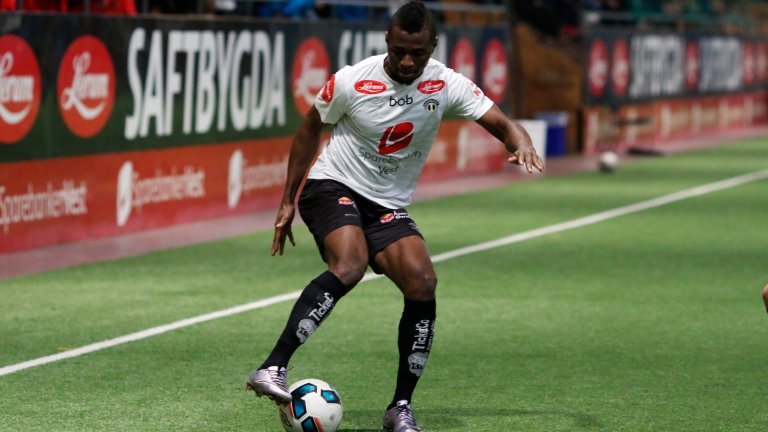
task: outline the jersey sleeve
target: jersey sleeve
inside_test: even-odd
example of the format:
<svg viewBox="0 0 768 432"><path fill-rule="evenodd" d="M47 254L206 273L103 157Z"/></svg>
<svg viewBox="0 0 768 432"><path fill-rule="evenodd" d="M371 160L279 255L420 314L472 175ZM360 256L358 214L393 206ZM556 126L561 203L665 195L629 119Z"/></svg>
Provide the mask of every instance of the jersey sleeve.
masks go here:
<svg viewBox="0 0 768 432"><path fill-rule="evenodd" d="M449 113L472 120L477 120L493 106L493 101L490 100L474 82L462 75L451 70L448 77L449 101Z"/></svg>
<svg viewBox="0 0 768 432"><path fill-rule="evenodd" d="M315 105L320 115L322 122L328 124L335 124L339 122L346 112L348 98L345 91L348 72L348 66L333 74L323 88L318 93L315 99Z"/></svg>

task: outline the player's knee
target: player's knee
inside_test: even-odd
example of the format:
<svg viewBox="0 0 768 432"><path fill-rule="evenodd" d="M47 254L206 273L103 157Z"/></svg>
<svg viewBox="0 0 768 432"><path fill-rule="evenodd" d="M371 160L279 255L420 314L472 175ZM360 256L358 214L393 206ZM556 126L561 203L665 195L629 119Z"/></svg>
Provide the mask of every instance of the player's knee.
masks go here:
<svg viewBox="0 0 768 432"><path fill-rule="evenodd" d="M354 287L363 277L367 266L367 262L342 262L336 264L329 269L343 284L349 288Z"/></svg>
<svg viewBox="0 0 768 432"><path fill-rule="evenodd" d="M411 278L407 281L404 293L407 299L418 301L430 301L435 299L437 282L437 278L434 272L424 272L416 276Z"/></svg>

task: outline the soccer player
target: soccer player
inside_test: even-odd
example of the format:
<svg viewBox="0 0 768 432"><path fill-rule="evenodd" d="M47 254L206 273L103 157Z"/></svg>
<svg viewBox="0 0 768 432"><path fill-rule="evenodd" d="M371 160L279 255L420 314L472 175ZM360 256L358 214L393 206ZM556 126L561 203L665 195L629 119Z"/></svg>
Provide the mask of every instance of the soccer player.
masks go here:
<svg viewBox="0 0 768 432"><path fill-rule="evenodd" d="M768 312L768 285L766 285L763 290L762 294L763 298L766 308L766 312Z"/></svg>
<svg viewBox="0 0 768 432"><path fill-rule="evenodd" d="M384 415L384 430L397 432L420 431L411 408L412 395L427 363L435 330L437 277L422 235L406 210L444 113L449 113L474 120L499 139L510 153L508 162L524 166L527 172L543 171L543 164L525 130L507 117L473 82L431 58L437 42L434 18L422 2L405 3L392 17L386 33L387 53L370 57L355 65L342 68L324 86L293 139L284 194L277 214L271 254L283 255L286 238L295 245L291 227L296 208L296 195L306 174L307 180L298 199L298 210L314 238L328 269L308 284L295 304L273 350L248 379L246 388L280 403L290 402L290 395L286 389L286 368L293 353L303 344L330 313L339 300L361 280L368 266L391 279L404 295L404 306L399 325L397 341L399 360L394 396ZM321 130L327 124L333 125L329 144L323 148L313 166L312 161L318 150Z"/></svg>

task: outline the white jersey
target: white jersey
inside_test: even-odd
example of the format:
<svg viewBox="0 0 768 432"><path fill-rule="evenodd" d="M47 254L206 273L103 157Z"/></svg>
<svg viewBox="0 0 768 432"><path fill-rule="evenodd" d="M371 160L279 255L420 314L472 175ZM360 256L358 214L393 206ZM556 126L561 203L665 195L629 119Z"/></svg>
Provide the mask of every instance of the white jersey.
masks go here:
<svg viewBox="0 0 768 432"><path fill-rule="evenodd" d="M315 104L323 122L334 125L329 144L324 148L307 176L311 179L332 179L344 184L363 196L388 208L400 208L410 204L412 194L423 168L444 114L451 114L476 121L494 105L472 81L433 59L429 61L421 76L410 85L395 82L385 73L384 66L385 55L376 55L351 66L346 66L333 75L316 97Z"/></svg>

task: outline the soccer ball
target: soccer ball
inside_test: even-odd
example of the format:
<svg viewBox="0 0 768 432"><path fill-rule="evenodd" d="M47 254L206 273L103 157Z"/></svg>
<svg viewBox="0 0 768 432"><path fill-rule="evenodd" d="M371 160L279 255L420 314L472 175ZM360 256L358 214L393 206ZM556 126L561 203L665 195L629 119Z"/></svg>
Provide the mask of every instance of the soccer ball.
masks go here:
<svg viewBox="0 0 768 432"><path fill-rule="evenodd" d="M600 171L607 173L612 172L618 167L619 160L619 156L615 152L611 151L605 151L600 154L598 162L599 167Z"/></svg>
<svg viewBox="0 0 768 432"><path fill-rule="evenodd" d="M279 413L282 424L286 432L335 432L342 420L343 408L338 392L327 382L317 379L303 379L292 384L288 390L292 397L291 403L287 405L279 405Z"/></svg>

